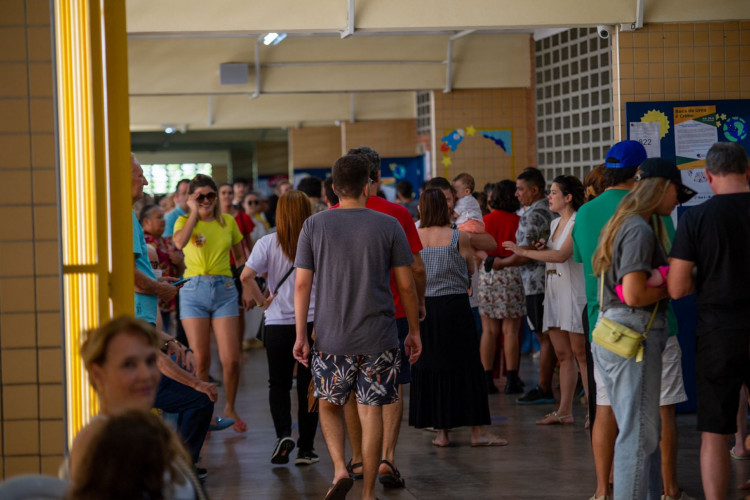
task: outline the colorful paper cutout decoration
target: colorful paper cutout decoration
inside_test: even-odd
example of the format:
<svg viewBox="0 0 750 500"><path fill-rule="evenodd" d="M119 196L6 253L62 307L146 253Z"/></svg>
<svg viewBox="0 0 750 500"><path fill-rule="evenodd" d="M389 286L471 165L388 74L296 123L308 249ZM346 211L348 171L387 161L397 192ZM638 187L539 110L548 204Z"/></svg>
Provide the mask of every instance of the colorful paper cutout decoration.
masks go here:
<svg viewBox="0 0 750 500"><path fill-rule="evenodd" d="M669 118L662 112L657 110L650 110L642 116L640 122L660 122L660 129L661 136L662 140L667 134L669 132L670 126Z"/></svg>
<svg viewBox="0 0 750 500"><path fill-rule="evenodd" d="M747 136L748 132L747 123L744 118L737 116L727 118L726 114L717 115L717 119L716 123L717 127L721 128L725 138L729 141L734 142L739 142L744 140Z"/></svg>
<svg viewBox="0 0 750 500"><path fill-rule="evenodd" d="M500 146L503 151L512 156L511 136L511 132L508 130L489 130L485 131L479 131L480 135L484 137L493 141L496 145Z"/></svg>
<svg viewBox="0 0 750 500"><path fill-rule="evenodd" d="M445 152L449 151L454 152L463 140L465 134L464 130L459 128L450 132L450 133L446 135L441 138L442 143L441 147L441 151Z"/></svg>
<svg viewBox="0 0 750 500"><path fill-rule="evenodd" d="M450 156L446 154L446 155L443 156L442 160L442 164L446 167L448 167L452 165L452 160Z"/></svg>
<svg viewBox="0 0 750 500"><path fill-rule="evenodd" d="M472 136L476 133L477 129L470 125L466 130L466 135L468 136Z"/></svg>

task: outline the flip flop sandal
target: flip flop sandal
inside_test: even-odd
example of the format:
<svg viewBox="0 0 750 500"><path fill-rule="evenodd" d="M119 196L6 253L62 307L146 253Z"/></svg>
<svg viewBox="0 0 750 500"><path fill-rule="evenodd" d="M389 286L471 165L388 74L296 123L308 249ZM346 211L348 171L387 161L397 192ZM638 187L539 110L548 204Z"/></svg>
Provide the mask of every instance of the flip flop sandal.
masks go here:
<svg viewBox="0 0 750 500"><path fill-rule="evenodd" d="M379 478L379 482L386 488L401 488L405 486L405 480L402 478L400 473L392 463L387 460L381 460L380 464L384 464L390 468L392 472L390 474L386 474L380 473Z"/></svg>
<svg viewBox="0 0 750 500"><path fill-rule="evenodd" d="M353 480L350 478L343 478L338 480L335 484L333 484L327 493L324 500L344 500L347 494L353 485Z"/></svg>
<svg viewBox="0 0 750 500"><path fill-rule="evenodd" d="M493 436L489 441L485 442L475 443L471 443L471 447L483 447L500 446L504 446L508 445L508 441L498 436Z"/></svg>
<svg viewBox="0 0 750 500"><path fill-rule="evenodd" d="M350 476L352 480L363 479L364 475L363 472L355 473L353 469L362 467L362 463L360 462L352 464L351 460L346 464L346 469Z"/></svg>
<svg viewBox="0 0 750 500"><path fill-rule="evenodd" d="M730 450L730 455L733 459L738 460L750 460L750 454L746 455L739 455L735 454L733 446Z"/></svg>

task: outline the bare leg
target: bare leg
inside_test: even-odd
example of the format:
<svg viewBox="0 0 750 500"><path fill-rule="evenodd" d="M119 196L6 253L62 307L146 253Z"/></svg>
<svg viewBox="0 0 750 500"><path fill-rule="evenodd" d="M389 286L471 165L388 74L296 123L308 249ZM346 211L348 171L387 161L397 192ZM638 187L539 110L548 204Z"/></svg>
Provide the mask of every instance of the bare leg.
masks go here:
<svg viewBox="0 0 750 500"><path fill-rule="evenodd" d="M675 405L660 406L660 413L662 424L662 430L660 447L662 457L661 466L664 490L664 493L674 498L678 498L680 494L677 478L677 458L678 442L677 427L675 419Z"/></svg>
<svg viewBox="0 0 750 500"><path fill-rule="evenodd" d="M326 444L334 466L334 478L332 482L334 484L339 480L348 477L344 457L345 449L344 436L343 407L339 405L335 405L321 398L319 401L319 419Z"/></svg>
<svg viewBox="0 0 750 500"><path fill-rule="evenodd" d="M704 492L706 500L722 500L727 498L728 489L730 474L730 456L728 450L730 435L724 435L707 432L701 432L702 439L700 455L701 470Z"/></svg>
<svg viewBox="0 0 750 500"><path fill-rule="evenodd" d="M572 416L572 401L578 376L578 372L573 355L568 332L555 328L549 329L549 338L560 363L560 383L561 393L560 402L557 412L559 417Z"/></svg>
<svg viewBox="0 0 750 500"><path fill-rule="evenodd" d="M500 331L500 321L496 319L491 318L481 315L482 329L482 334L480 344L480 352L482 364L485 371L493 370L497 345L497 341ZM505 348L507 352L508 347L506 344Z"/></svg>
<svg viewBox="0 0 750 500"><path fill-rule="evenodd" d="M518 370L520 354L518 336L522 318L504 318L502 321L503 347L507 370Z"/></svg>
<svg viewBox="0 0 750 500"><path fill-rule="evenodd" d="M399 435L403 411L402 387L399 384L398 391L399 401L395 403L384 405L382 410L383 428L382 460L386 460L395 465L395 450ZM390 467L383 465L379 472L386 473L391 473Z"/></svg>
<svg viewBox="0 0 750 500"><path fill-rule="evenodd" d="M239 380L241 341L238 318L236 316L232 317L213 318L212 325L216 337L219 354L222 365L226 399L226 404L224 412L225 416L233 418L238 425L241 420L235 409L235 403Z"/></svg>
<svg viewBox="0 0 750 500"><path fill-rule="evenodd" d="M739 407L737 417L737 431L735 434L735 441L733 449L735 456L743 457L749 454L746 446L747 430L748 400L746 392L746 387L744 384L740 390L740 396Z"/></svg>
<svg viewBox="0 0 750 500"><path fill-rule="evenodd" d="M352 450L351 464L362 463L362 429L356 401L354 396L354 392L352 392L348 401L344 408L344 413L346 424L347 432ZM362 473L362 467L358 465L353 472L356 473Z"/></svg>
<svg viewBox="0 0 750 500"><path fill-rule="evenodd" d="M588 384L588 372L586 358L586 347L584 335L579 333L571 333L569 335L570 343L576 360L578 364L578 368L581 374L582 383L583 385L587 400L588 400L589 391Z"/></svg>
<svg viewBox="0 0 750 500"><path fill-rule="evenodd" d="M540 372L538 385L545 393L552 392L552 380L555 364L555 353L548 335L537 333L535 332L537 338L540 344Z"/></svg>
<svg viewBox="0 0 750 500"><path fill-rule="evenodd" d="M196 360L196 367L197 365L196 376L202 380L207 381L211 362L210 341L210 318L187 318L182 320L183 327Z"/></svg>
<svg viewBox="0 0 750 500"><path fill-rule="evenodd" d="M592 431L592 446L597 480L597 484L595 496L600 497L609 494L609 482L614 456L614 451L615 443L618 431L615 417L611 406L605 406L597 405L596 414Z"/></svg>
<svg viewBox="0 0 750 500"><path fill-rule="evenodd" d="M357 404L357 406L362 426L362 445L363 469L364 475L362 493L362 499L369 500L375 499L374 486L377 475L381 452L383 437L383 431L382 406L368 405Z"/></svg>

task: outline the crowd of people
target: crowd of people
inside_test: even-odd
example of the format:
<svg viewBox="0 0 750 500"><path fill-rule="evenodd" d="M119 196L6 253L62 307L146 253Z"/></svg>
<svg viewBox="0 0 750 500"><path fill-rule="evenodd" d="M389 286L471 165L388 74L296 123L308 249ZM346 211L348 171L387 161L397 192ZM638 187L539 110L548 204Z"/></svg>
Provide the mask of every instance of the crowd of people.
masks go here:
<svg viewBox="0 0 750 500"><path fill-rule="evenodd" d="M406 481L397 467L396 449L403 415L404 385L410 383L408 425L436 431L433 446L449 446L451 429L471 427L471 447L513 445L490 428L489 398L501 390L494 384L499 372L505 376L504 394L517 394L518 405L555 404L555 409L535 420L538 425L574 425L573 402L581 391L589 403L585 427L590 430L597 485L593 499L692 499L677 483L675 405L685 400L677 322L669 300L698 292L697 354L698 428L702 435L701 468L705 498L725 498L728 490L731 434L741 435L730 455L748 457L744 442L747 399L740 400L748 378L750 343L745 328L750 302L744 290L750 271L744 255L750 242L750 173L746 151L736 143L715 143L706 156L706 174L715 196L681 216L676 231L670 214L697 194L685 185L674 162L648 156L639 142L625 141L615 144L583 182L570 174L556 177L548 187L542 172L532 167L475 193L475 180L469 173L426 181L417 198L410 185L398 184L396 204L380 198L380 158L370 147L355 148L337 160L328 179L305 178L296 188L282 182L268 201L240 181L219 186L205 174L178 183L171 212L156 204L144 204L133 216L136 299L135 318L118 318L89 333L81 352L101 403L101 413L79 433L63 471L73 481L76 498L95 498L115 481L103 473L102 451L118 440L118 429L133 425L154 450L141 467L122 467L132 478L118 498L132 498L133 491L173 498L200 498L206 470L197 466L208 428L246 432L248 425L236 411L245 311L259 312L268 363L269 407L277 436L269 457L272 464L286 464L297 447L295 465L310 466L320 460L313 443L319 423L335 473L325 499L344 499L356 479L362 482L362 499L375 498L375 481L390 489L404 487ZM521 325L525 320L539 343L539 379L529 389L519 375ZM222 415L213 415L218 390L210 375L212 331L218 347L226 402ZM132 156L132 202L141 200L146 182L136 158ZM293 434L291 392L296 378L298 439ZM154 407L175 424L175 435L147 412ZM559 399L553 390L553 374L559 366ZM346 457L345 437L349 438L353 456Z"/></svg>

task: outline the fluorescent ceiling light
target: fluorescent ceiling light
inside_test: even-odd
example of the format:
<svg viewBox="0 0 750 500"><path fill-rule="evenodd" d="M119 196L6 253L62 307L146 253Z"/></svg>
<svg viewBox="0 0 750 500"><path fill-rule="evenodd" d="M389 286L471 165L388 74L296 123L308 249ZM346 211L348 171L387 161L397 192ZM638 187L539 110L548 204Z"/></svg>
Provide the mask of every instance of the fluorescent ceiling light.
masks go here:
<svg viewBox="0 0 750 500"><path fill-rule="evenodd" d="M277 45L286 38L287 34L285 33L277 33L271 32L264 36L263 42L265 46L272 45Z"/></svg>

